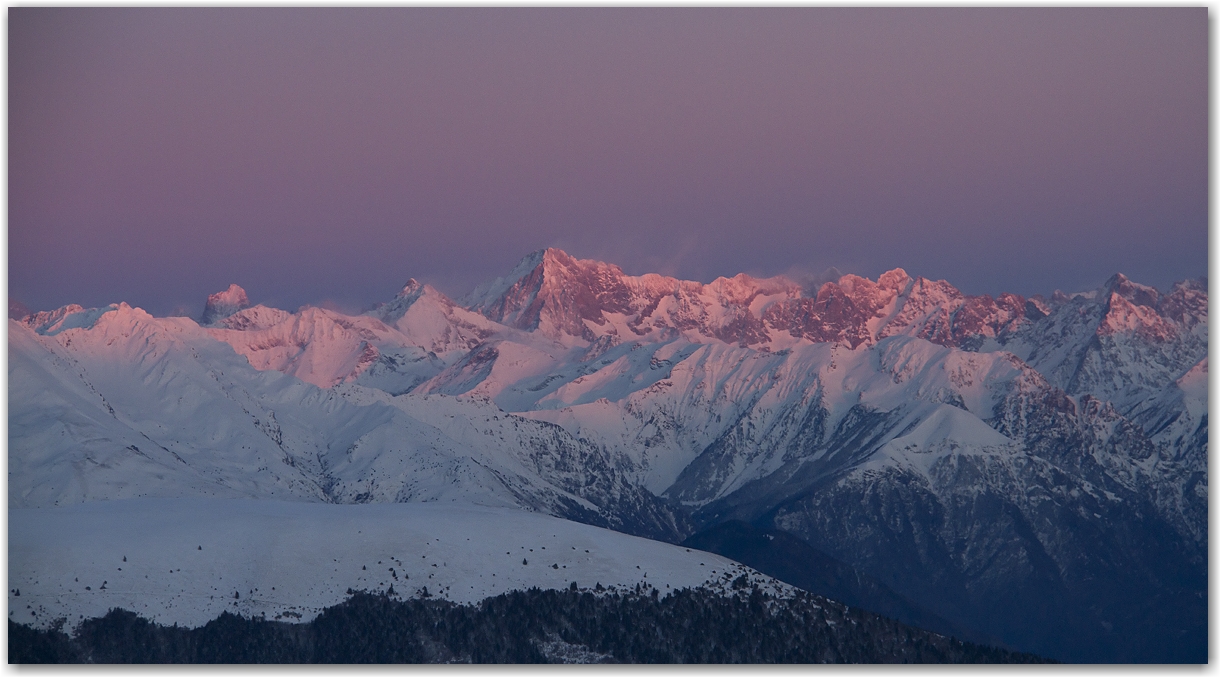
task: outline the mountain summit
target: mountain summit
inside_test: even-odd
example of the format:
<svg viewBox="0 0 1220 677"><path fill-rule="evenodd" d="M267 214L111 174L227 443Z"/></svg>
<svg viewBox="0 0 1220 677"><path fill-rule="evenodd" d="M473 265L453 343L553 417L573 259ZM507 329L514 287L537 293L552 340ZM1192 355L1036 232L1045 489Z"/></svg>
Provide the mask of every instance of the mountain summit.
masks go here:
<svg viewBox="0 0 1220 677"><path fill-rule="evenodd" d="M679 335L696 340L711 339L744 346L787 347L802 340L870 345L889 335L910 335L952 347L972 347L1022 325L1040 314L1018 294L967 296L947 282L911 277L901 267L884 273L875 281L849 274L825 283L811 293L784 276L760 279L743 274L703 283L650 274L629 277L617 265L575 258L559 249L544 249L526 256L508 275L480 287L464 299L465 305L494 321L565 342L605 339L620 341Z"/></svg>
<svg viewBox="0 0 1220 677"><path fill-rule="evenodd" d="M648 336L671 336L684 333L748 346L771 340L760 314L775 303L800 297L800 284L783 277L757 279L742 273L731 278L719 278L707 284L653 274L629 277L617 265L575 258L559 249L545 249L527 256L506 276L477 289L465 299L467 306L496 321L529 331L538 331L559 341L568 338L590 342L606 336L622 342Z"/></svg>
<svg viewBox="0 0 1220 677"><path fill-rule="evenodd" d="M248 296L243 288L235 284L231 284L226 290L212 294L208 298L199 323L204 326L214 326L222 320L242 310L250 307Z"/></svg>

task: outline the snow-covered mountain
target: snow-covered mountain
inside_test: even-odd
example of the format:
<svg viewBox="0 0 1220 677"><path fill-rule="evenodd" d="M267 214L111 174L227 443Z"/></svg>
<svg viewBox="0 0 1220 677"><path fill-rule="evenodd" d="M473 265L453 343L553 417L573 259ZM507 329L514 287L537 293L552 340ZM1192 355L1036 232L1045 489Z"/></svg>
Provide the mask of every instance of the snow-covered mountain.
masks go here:
<svg viewBox="0 0 1220 677"><path fill-rule="evenodd" d="M1004 348L1022 357L1056 385L1074 396L1087 394L1111 402L1125 414L1155 391L1167 387L1207 355L1207 291L1205 279L1178 282L1167 294L1132 282L1119 273L1099 289L1054 302L1047 317L1001 338Z"/></svg>
<svg viewBox="0 0 1220 677"><path fill-rule="evenodd" d="M394 299L358 317L311 307L292 312L251 304L237 285L209 298L205 327L184 318L156 318L122 304L94 310L71 306L10 321L10 508L36 508L118 498L226 497L338 503L445 502L534 511L672 542L730 519L789 532L950 621L1027 650L1067 659L1172 660L1205 655L1207 512L1207 281L1181 281L1165 294L1117 275L1095 291L1042 298L967 296L949 284L890 270L875 281L849 274L810 290L788 279L721 278L706 284L653 275L628 276L618 267L549 249L533 253L506 275L476 289L459 303L412 279Z"/></svg>
<svg viewBox="0 0 1220 677"><path fill-rule="evenodd" d="M966 296L945 282L910 277L900 268L885 273L875 282L851 274L823 285L810 297L798 283L783 277L758 280L743 274L703 284L650 274L637 277L625 275L618 266L590 260L578 260L559 250L549 249L530 254L507 275L476 289L462 301L495 321L558 339L593 341L608 336L620 342L646 338L665 338L680 334L692 340L715 340L738 345L780 348L798 341L845 343L853 347L893 335L911 335L944 345L960 346L995 336L1020 326L1031 311L1022 297L1006 293L997 300L987 296Z"/></svg>
<svg viewBox="0 0 1220 677"><path fill-rule="evenodd" d="M674 516L661 500L624 479L629 468L558 427L485 409L480 403L422 396L395 398L351 384L344 390L327 390L272 370L258 370L228 345L186 318L156 318L122 303L105 309L67 314L42 334L10 319L10 507L43 507L114 498L206 496L280 499L354 503L453 500L493 506L518 506L663 539L679 535ZM469 435L470 420L494 419L499 437Z"/></svg>

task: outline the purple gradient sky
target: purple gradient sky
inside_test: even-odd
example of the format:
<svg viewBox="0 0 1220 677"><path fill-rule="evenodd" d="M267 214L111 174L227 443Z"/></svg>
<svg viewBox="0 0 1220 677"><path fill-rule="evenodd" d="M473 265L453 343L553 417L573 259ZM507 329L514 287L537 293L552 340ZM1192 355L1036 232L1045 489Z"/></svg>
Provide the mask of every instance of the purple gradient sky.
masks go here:
<svg viewBox="0 0 1220 677"><path fill-rule="evenodd" d="M657 272L706 281L719 275L822 271L831 266L872 277L891 267L951 282L969 293L1033 293L1092 288L1117 271L1156 286L1207 273L1207 8L1177 9L436 9L9 9L9 295L36 309L124 300L162 315L183 304L197 315L207 294L237 281L257 300L287 308L326 302L353 309L392 297L407 278L416 276L455 296L506 271L526 253L546 245L620 264L629 273Z"/></svg>

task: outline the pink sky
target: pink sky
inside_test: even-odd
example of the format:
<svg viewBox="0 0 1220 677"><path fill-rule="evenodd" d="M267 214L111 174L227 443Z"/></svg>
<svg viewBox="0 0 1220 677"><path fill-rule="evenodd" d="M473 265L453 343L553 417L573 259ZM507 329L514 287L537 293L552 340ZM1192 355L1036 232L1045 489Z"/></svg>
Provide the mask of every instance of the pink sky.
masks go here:
<svg viewBox="0 0 1220 677"><path fill-rule="evenodd" d="M873 277L891 267L950 281L970 293L1034 293L1094 287L1116 271L1157 286L1207 273L1207 8L1150 9L420 9L9 9L9 294L35 309L124 300L162 314L184 303L198 313L207 294L236 281L258 300L289 308L327 301L355 307L390 298L409 276L431 282L454 296L507 271L521 256L546 245L617 263L630 273L658 272L707 281L718 275L820 272L831 266Z"/></svg>

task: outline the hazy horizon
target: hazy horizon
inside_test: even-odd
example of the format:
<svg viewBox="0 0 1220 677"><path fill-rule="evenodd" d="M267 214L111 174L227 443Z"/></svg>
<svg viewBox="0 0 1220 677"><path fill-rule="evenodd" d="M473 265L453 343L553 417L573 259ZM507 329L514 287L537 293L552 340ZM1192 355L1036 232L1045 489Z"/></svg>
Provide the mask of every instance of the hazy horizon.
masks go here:
<svg viewBox="0 0 1220 677"><path fill-rule="evenodd" d="M354 309L389 299L411 277L456 297L504 273L529 252L548 246L620 265L630 275L653 272L706 282L718 276L818 275L830 268L874 278L891 267L951 283L970 294L1072 292L1096 287L1116 272L1163 289L1176 280L1206 275L1208 260L1208 32L1206 8L774 9L496 9L10 8L9 34L9 294L34 310L125 301L161 315L182 307L197 316L207 295L237 282L256 301L291 309L307 304Z"/></svg>

